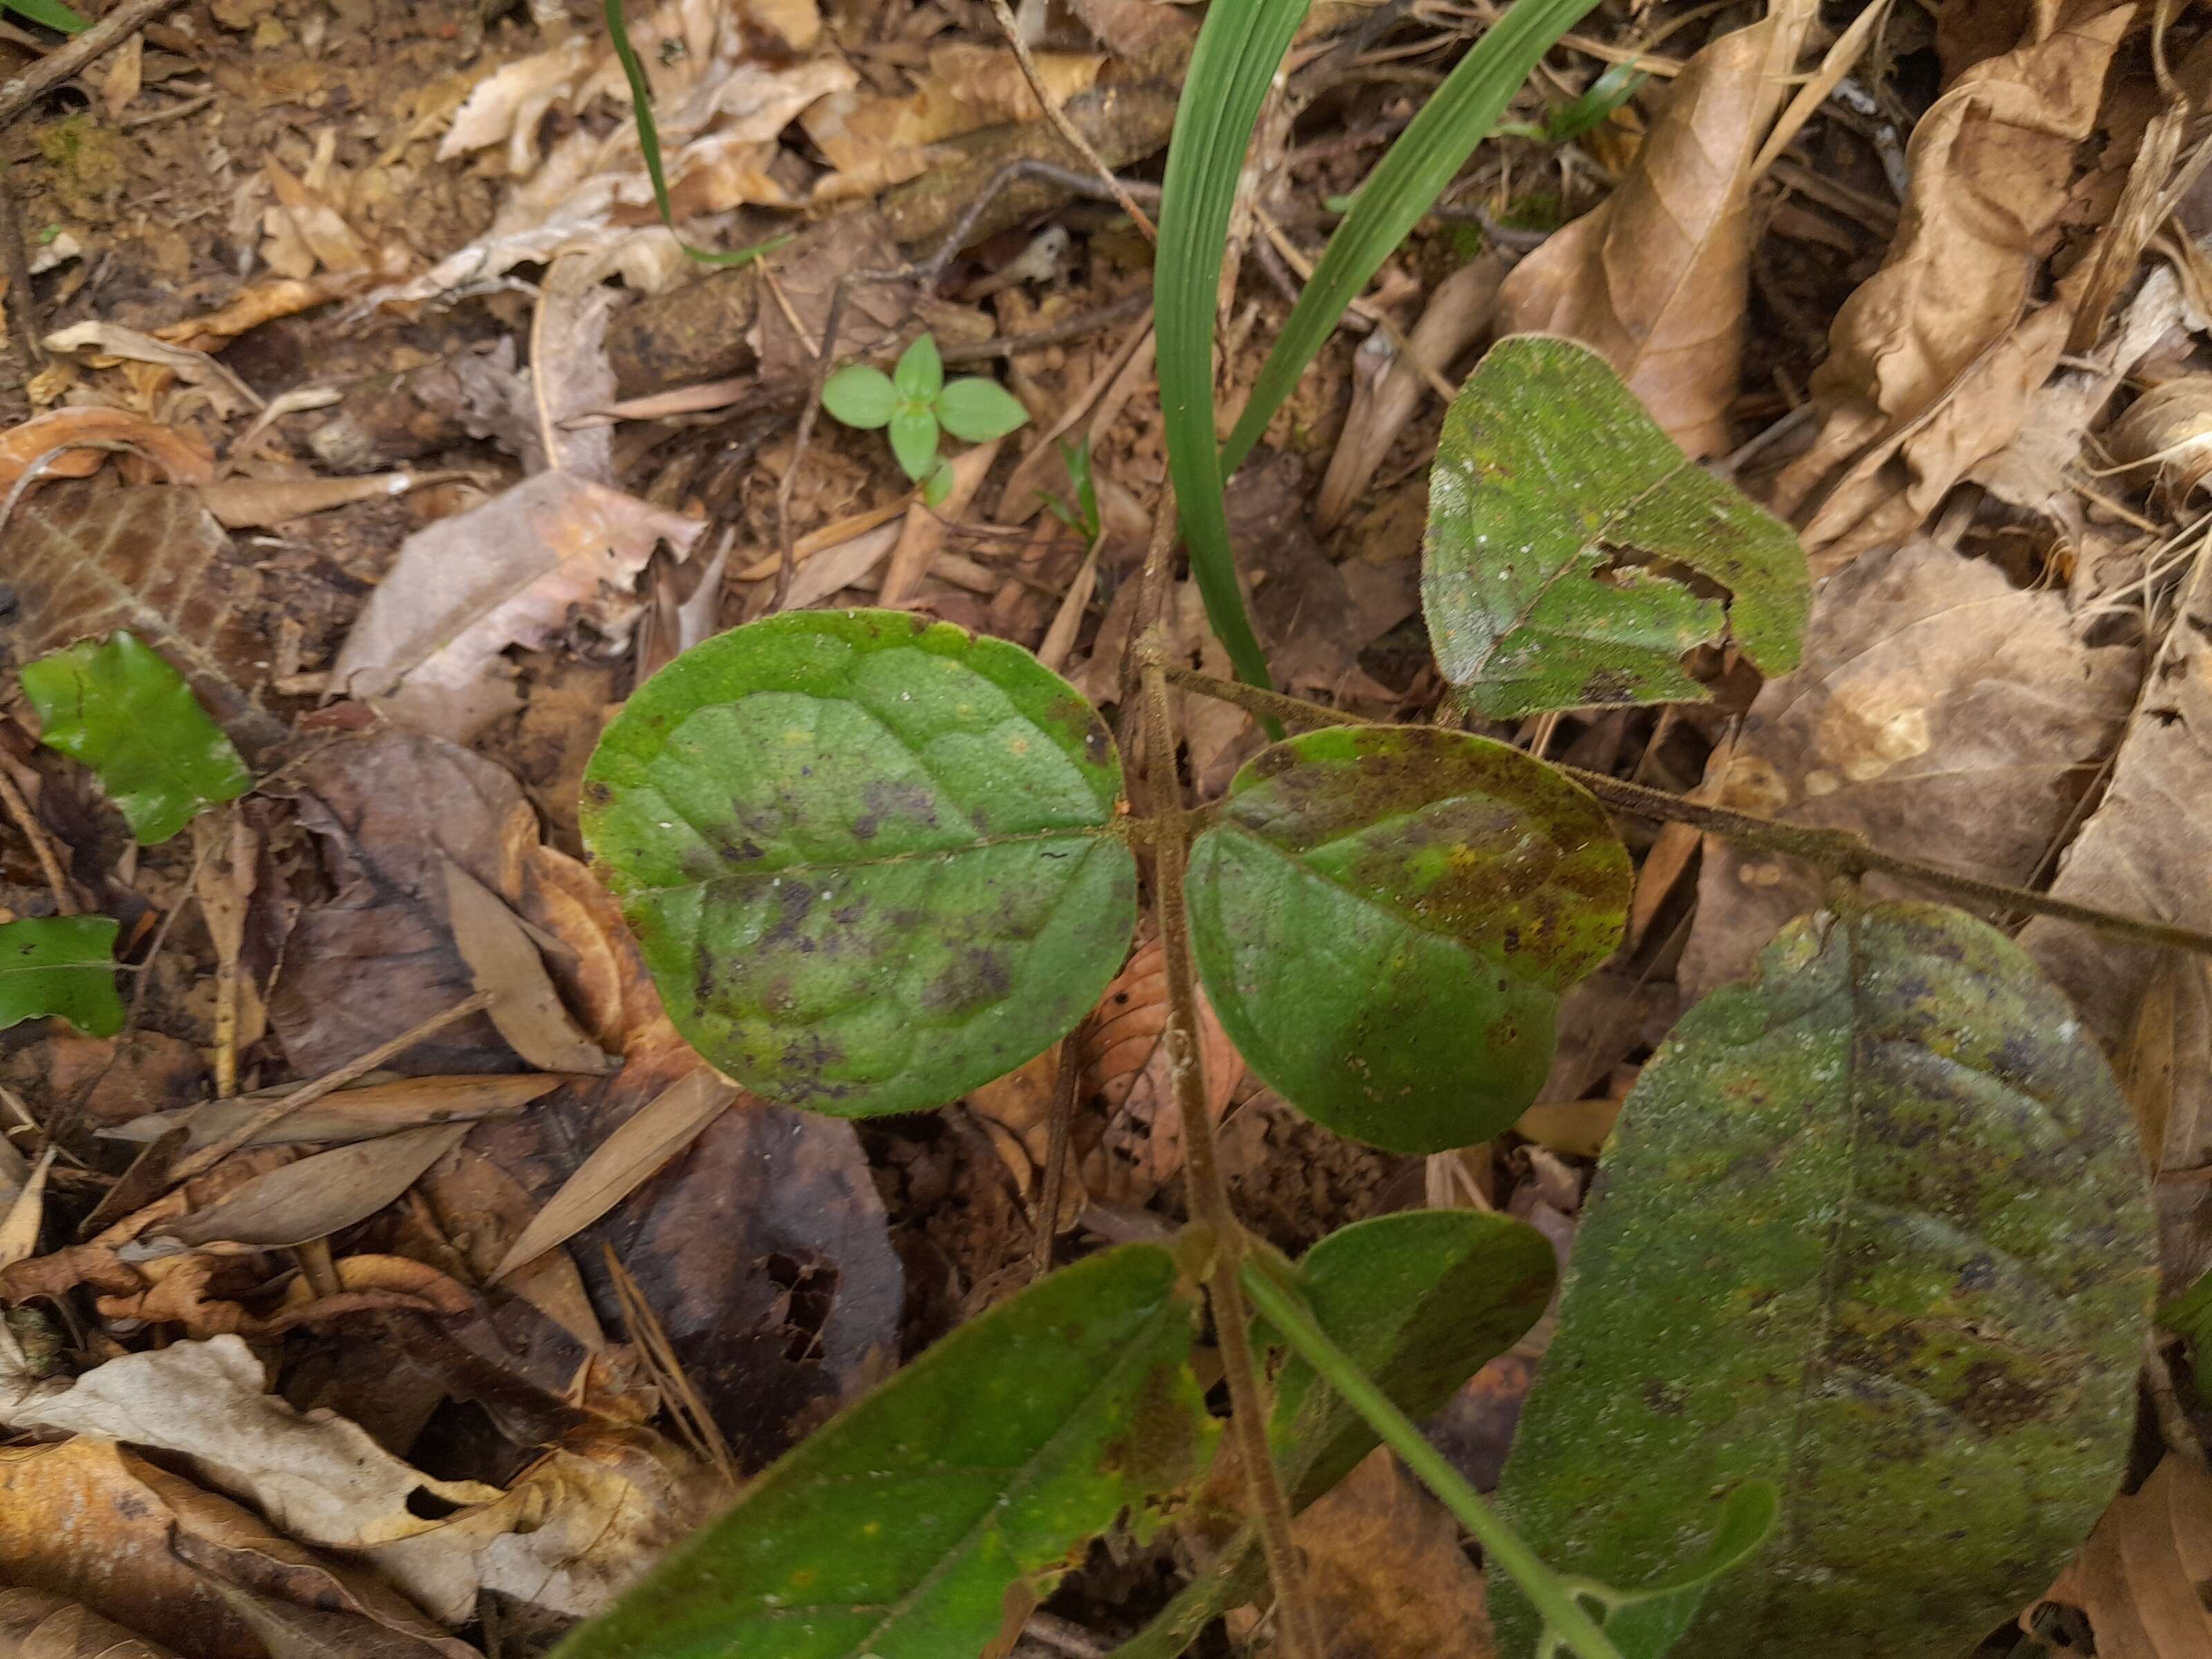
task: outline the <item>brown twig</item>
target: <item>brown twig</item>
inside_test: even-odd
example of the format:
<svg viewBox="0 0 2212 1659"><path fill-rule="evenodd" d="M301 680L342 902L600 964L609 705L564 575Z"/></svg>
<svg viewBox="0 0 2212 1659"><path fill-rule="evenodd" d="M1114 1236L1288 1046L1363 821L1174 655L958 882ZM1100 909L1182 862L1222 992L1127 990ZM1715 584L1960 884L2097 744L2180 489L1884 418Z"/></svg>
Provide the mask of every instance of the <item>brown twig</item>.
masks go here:
<svg viewBox="0 0 2212 1659"><path fill-rule="evenodd" d="M14 327L9 331L13 352L27 380L43 366L39 340L44 331L33 289L23 225L13 179L13 164L3 152L0 152L0 258L5 258L0 270L5 276L15 315Z"/></svg>
<svg viewBox="0 0 2212 1659"><path fill-rule="evenodd" d="M3 768L0 768L0 799L27 841L56 902L58 913L64 917L77 915L77 907L69 890L59 865L25 796Z"/></svg>
<svg viewBox="0 0 2212 1659"><path fill-rule="evenodd" d="M1093 169L1117 204L1151 243L1158 244L1158 230L1088 138L1079 130L1050 92L1024 38L1018 20L1006 0L990 0L991 9L1006 38L1023 75L1048 120L1061 138Z"/></svg>
<svg viewBox="0 0 2212 1659"><path fill-rule="evenodd" d="M1090 1036L1091 1021L1087 1014L1062 1042L1048 1122L1048 1142L1032 1263L1034 1277L1042 1278L1050 1268L1054 1247L1060 1231L1060 1217L1065 1190L1073 1119L1085 1062L1085 1051Z"/></svg>
<svg viewBox="0 0 2212 1659"><path fill-rule="evenodd" d="M1833 875L1853 878L1874 872L1920 884L1960 900L1996 909L2047 916L2146 945L2174 947L2212 957L2212 933L2134 915L2111 911L1893 854L1873 847L1849 830L1796 825L1695 800L1639 784L1553 763L1607 806L1640 817L1683 823L1765 852L1801 859ZM1365 724L1359 717L1291 696L1188 671L1169 669L1166 679L1185 690L1242 708L1249 714L1304 726Z"/></svg>
<svg viewBox="0 0 2212 1659"><path fill-rule="evenodd" d="M112 12L30 65L17 77L0 85L0 125L4 125L52 88L70 79L165 10L178 3L179 0L125 0Z"/></svg>

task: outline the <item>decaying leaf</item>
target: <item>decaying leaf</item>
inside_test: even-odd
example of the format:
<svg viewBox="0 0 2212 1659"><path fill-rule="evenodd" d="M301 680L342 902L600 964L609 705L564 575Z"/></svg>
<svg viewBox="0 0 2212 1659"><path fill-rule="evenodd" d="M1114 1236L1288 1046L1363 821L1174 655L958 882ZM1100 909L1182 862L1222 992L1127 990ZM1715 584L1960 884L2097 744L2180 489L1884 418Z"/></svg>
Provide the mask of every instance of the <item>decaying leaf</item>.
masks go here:
<svg viewBox="0 0 2212 1659"><path fill-rule="evenodd" d="M2185 503L2212 474L2212 375L2185 375L2146 391L2111 429L2106 441L2115 461L2135 465L2154 477L2163 497L2172 503Z"/></svg>
<svg viewBox="0 0 2212 1659"><path fill-rule="evenodd" d="M125 486L94 478L43 487L21 501L6 526L9 583L18 601L15 615L0 618L0 648L18 663L86 638L127 629L171 661L251 763L282 739L284 729L260 704L270 654L259 619L251 613L259 580L250 562L235 556L228 538L188 489Z"/></svg>
<svg viewBox="0 0 2212 1659"><path fill-rule="evenodd" d="M1498 295L1500 332L1554 332L1579 339L1604 356L1671 438L1694 459L1729 447L1728 410L1737 396L1751 256L1750 167L1790 89L1790 75L1814 8L1800 0L1705 46L1673 82L1662 110L1625 179L1596 208L1554 234L1512 271Z"/></svg>
<svg viewBox="0 0 2212 1659"><path fill-rule="evenodd" d="M459 1122L417 1127L318 1153L252 1178L210 1206L156 1224L155 1236L189 1244L223 1243L273 1248L304 1244L362 1221L396 1199L470 1131L470 1125Z"/></svg>
<svg viewBox="0 0 2212 1659"><path fill-rule="evenodd" d="M35 468L40 477L58 478L87 477L108 464L109 453L117 448L149 455L165 469L172 484L199 483L213 477L213 457L198 437L131 411L100 405L82 405L51 410L0 433L0 499L12 494L19 481Z"/></svg>
<svg viewBox="0 0 2212 1659"><path fill-rule="evenodd" d="M2193 1659L2212 1649L2212 1473L2186 1455L2171 1451L2137 1492L2115 1499L2084 1547L2042 1599L2081 1608L2090 1619L2098 1659Z"/></svg>
<svg viewBox="0 0 2212 1659"><path fill-rule="evenodd" d="M2086 645L2061 592L2015 588L1995 563L1965 557L1929 539L1916 539L1890 552L1869 554L1826 583L1816 605L1802 667L1764 686L1734 749L1719 798L1724 805L1791 823L1853 830L1886 850L2012 884L2031 880L2092 783L2126 720L2137 668L2134 648ZM1699 901L1680 975L1684 987L1700 993L1741 975L1782 924L1822 904L1819 872L1801 862L1709 837L1699 878Z"/></svg>
<svg viewBox="0 0 2212 1659"><path fill-rule="evenodd" d="M608 1056L580 1031L562 1003L527 929L507 904L458 865L447 860L444 866L447 917L459 950L471 968L473 988L493 997L487 1014L516 1053L534 1066L546 1072L595 1074L612 1068Z"/></svg>
<svg viewBox="0 0 2212 1659"><path fill-rule="evenodd" d="M1164 1039L1168 1018L1165 963L1157 938L1139 943L1127 965L1104 992L1085 1033L1085 1086L1103 1100L1108 1116L1098 1144L1082 1161L1083 1184L1093 1196L1112 1203L1146 1204L1182 1168L1183 1152L1181 1121ZM1210 1109L1217 1121L1225 1113L1244 1074L1244 1064L1200 988L1199 994L1200 1043Z"/></svg>
<svg viewBox="0 0 2212 1659"><path fill-rule="evenodd" d="M529 1075L408 1078L364 1082L289 1113L243 1143L248 1146L342 1143L372 1139L416 1127L509 1116L562 1085L562 1078ZM230 1100L212 1101L182 1110L148 1114L98 1131L104 1138L149 1143L175 1127L187 1129L185 1150L196 1150L222 1139L254 1118L272 1100L295 1090L288 1084Z"/></svg>
<svg viewBox="0 0 2212 1659"><path fill-rule="evenodd" d="M2010 442L2029 398L2057 362L2073 321L2065 299L2030 312L2048 233L2066 202L2077 149L2094 128L2108 66L2137 9L2124 3L1966 69L1916 124L1908 148L1911 189L1883 269L1847 300L1831 329L1831 353L1812 383L1827 409L1817 441L1779 479L1778 505L1792 514L1826 487L1803 532L1808 550L1824 570L1917 528L1971 465Z"/></svg>
<svg viewBox="0 0 2212 1659"><path fill-rule="evenodd" d="M0 1589L0 1659L174 1659L170 1650L146 1641L74 1601L34 1590Z"/></svg>
<svg viewBox="0 0 2212 1659"><path fill-rule="evenodd" d="M364 606L333 667L333 687L352 696L375 699L394 716L422 730L462 741L517 702L512 684L496 673L496 659L510 645L544 646L580 619L611 636L622 636L639 614L630 587L659 544L665 541L683 557L704 530L704 521L659 509L629 495L561 471L534 476L475 509L442 520L407 538L395 564Z"/></svg>

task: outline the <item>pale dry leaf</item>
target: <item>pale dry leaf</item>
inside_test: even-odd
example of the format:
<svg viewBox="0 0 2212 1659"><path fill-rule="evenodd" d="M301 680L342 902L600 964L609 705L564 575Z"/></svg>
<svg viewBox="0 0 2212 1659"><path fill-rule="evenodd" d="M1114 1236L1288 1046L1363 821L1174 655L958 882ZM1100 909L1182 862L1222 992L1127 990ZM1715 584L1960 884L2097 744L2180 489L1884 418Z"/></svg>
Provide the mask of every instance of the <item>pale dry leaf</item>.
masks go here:
<svg viewBox="0 0 2212 1659"><path fill-rule="evenodd" d="M35 1590L0 1588L0 1659L174 1659L171 1650L147 1641L76 1602Z"/></svg>
<svg viewBox="0 0 2212 1659"><path fill-rule="evenodd" d="M1157 938L1142 942L1103 996L1085 1032L1085 1088L1103 1101L1107 1117L1098 1144L1082 1161L1085 1184L1093 1196L1115 1203L1144 1204L1182 1169L1184 1151L1182 1127L1164 1039L1167 1022L1167 982L1164 953ZM1224 1115L1244 1074L1244 1065L1200 989L1199 993L1200 1041L1210 1111L1217 1121Z"/></svg>
<svg viewBox="0 0 2212 1659"><path fill-rule="evenodd" d="M1496 1659L1481 1572L1466 1559L1452 1516L1404 1471L1387 1448L1377 1448L1341 1482L1296 1517L1292 1528L1304 1570L1304 1581L1325 1651L1333 1659ZM1285 1650L1279 1639L1265 1650L1279 1656Z"/></svg>
<svg viewBox="0 0 2212 1659"><path fill-rule="evenodd" d="M591 1075L611 1070L614 1062L579 1029L561 1001L528 930L507 904L457 865L447 860L444 868L448 921L463 958L470 966L473 988L493 996L488 1015L519 1056L542 1072Z"/></svg>
<svg viewBox="0 0 2212 1659"><path fill-rule="evenodd" d="M463 741L518 701L511 683L496 675L496 659L509 646L546 647L580 618L611 639L623 636L639 611L631 587L658 544L665 541L684 557L705 529L704 521L670 512L596 483L555 471L530 478L474 509L439 521L409 537L351 630L333 667L333 685L353 696L379 700L396 719L434 734Z"/></svg>
<svg viewBox="0 0 2212 1659"><path fill-rule="evenodd" d="M0 1270L36 1255L45 1213L44 1197L49 1175L58 1149L51 1144L39 1158L4 1211L0 1211Z"/></svg>
<svg viewBox="0 0 2212 1659"><path fill-rule="evenodd" d="M1003 440L992 440L963 452L951 461L951 482L944 501L933 507L918 501L908 509L885 569L876 603L889 609L906 606L927 573L953 526L963 518L995 460Z"/></svg>
<svg viewBox="0 0 2212 1659"><path fill-rule="evenodd" d="M1924 517L1967 467L2009 442L2024 405L1984 390L1972 420L1934 418L1973 379L2033 392L2064 346L2072 309L2042 322L2037 340L2018 342L2040 271L2045 240L2066 203L2078 148L2094 128L2108 66L2136 10L2124 4L1966 70L1916 124L1908 148L1911 186L1884 266L1844 304L1830 331L1830 356L1812 382L1826 409L1817 440L1778 480L1778 507L1794 515L1827 487L1803 534L1807 549L1832 567L1866 548L1906 532Z"/></svg>
<svg viewBox="0 0 2212 1659"><path fill-rule="evenodd" d="M1829 580L1816 599L1802 666L1761 689L1736 743L1720 793L1721 804L1794 823L1850 830L1887 851L2007 884L2029 882L2085 794L2123 726L2136 686L2137 657L2132 647L2087 646L2061 592L2014 588L1998 568L1921 538L1885 554L1869 554ZM1678 978L1695 994L1746 975L1758 951L1790 917L1821 907L1821 879L1811 866L1709 838L1698 880L1698 904Z"/></svg>
<svg viewBox="0 0 2212 1659"><path fill-rule="evenodd" d="M545 1205L491 1275L495 1281L557 1246L608 1212L656 1172L740 1097L742 1091L709 1068L702 1066L647 1103L610 1134Z"/></svg>
<svg viewBox="0 0 2212 1659"><path fill-rule="evenodd" d="M1576 337L1603 354L1669 435L1694 458L1727 448L1730 439L1726 411L1738 393L1752 241L1749 202L1753 161L1790 89L1788 79L1814 9L1802 1L1705 46L1679 76L1627 178L1598 207L1553 235L1512 271L1498 295L1500 332L1551 332Z"/></svg>
<svg viewBox="0 0 2212 1659"><path fill-rule="evenodd" d="M2089 1540L2043 1599L2081 1608L2091 1620L2098 1659L2196 1659L2212 1650L2212 1473L2184 1455L2171 1451L2137 1492L2116 1498Z"/></svg>
<svg viewBox="0 0 2212 1659"><path fill-rule="evenodd" d="M83 351L95 368L119 362L145 362L169 371L204 395L219 415L227 416L260 407L263 401L236 374L204 352L174 344L112 322L89 319L47 334L40 343L48 352L68 355Z"/></svg>
<svg viewBox="0 0 2212 1659"><path fill-rule="evenodd" d="M324 1237L366 1218L404 1193L426 1170L469 1132L469 1124L426 1126L318 1153L254 1177L212 1206L155 1226L157 1237L190 1245L218 1243L274 1249L300 1245Z"/></svg>
<svg viewBox="0 0 2212 1659"><path fill-rule="evenodd" d="M244 1144L249 1146L343 1143L374 1139L404 1128L514 1116L529 1103L562 1085L562 1077L491 1074L387 1079L356 1085L284 1115ZM270 1100L294 1091L296 1085L287 1085L177 1111L150 1114L97 1131L102 1137L142 1143L153 1141L173 1127L184 1127L190 1132L184 1149L192 1151L222 1139L255 1117Z"/></svg>
<svg viewBox="0 0 2212 1659"><path fill-rule="evenodd" d="M48 485L21 501L5 528L8 581L17 602L14 615L0 617L0 645L12 661L24 661L76 641L125 628L160 652L185 678L250 761L260 759L284 738L286 730L263 706L258 696L268 673L266 635L252 609L259 596L259 575L234 554L228 538L187 489L118 486L104 477Z"/></svg>
<svg viewBox="0 0 2212 1659"><path fill-rule="evenodd" d="M213 517L228 529L264 527L362 501L396 497L418 488L447 482L472 480L477 475L465 471L445 470L416 473L399 471L343 477L228 477L200 485L198 494Z"/></svg>
<svg viewBox="0 0 2212 1659"><path fill-rule="evenodd" d="M2212 928L2212 822L2203 805L2212 789L2212 559L2201 550L2162 648L2156 653L2100 802L2067 851L2051 891L2075 902L2203 929ZM2054 921L2038 918L2022 930L2021 945L2069 996L2089 1030L2116 1056L2130 1051L2142 1009L2169 952ZM2176 967L2172 1075L2162 1149L2152 1160L2162 1171L2197 1170L2212 1162L2212 1017L2202 961L2194 958ZM2212 1183L2162 1180L2155 1188L2167 1282L2184 1285L2212 1263Z"/></svg>
<svg viewBox="0 0 2212 1659"><path fill-rule="evenodd" d="M213 455L197 436L131 411L101 405L78 405L51 410L0 433L0 500L12 495L19 481L34 467L42 477L87 477L106 464L106 453L122 450L145 454L161 465L173 483L199 483L213 478Z"/></svg>
<svg viewBox="0 0 2212 1659"><path fill-rule="evenodd" d="M264 1365L241 1337L225 1335L115 1358L70 1382L15 1405L9 1419L16 1429L45 1428L120 1441L186 1458L199 1481L253 1505L289 1536L319 1547L356 1551L422 1530L418 1508L425 1498L463 1507L496 1501L501 1492L481 1483L439 1481L390 1454L357 1425L325 1409L302 1413L269 1389Z"/></svg>
<svg viewBox="0 0 2212 1659"><path fill-rule="evenodd" d="M264 171L277 199L264 216L264 236L286 247L296 246L304 255L304 261L280 261L270 256L270 241L264 241L263 257L281 276L306 279L319 269L342 276L365 271L373 262L368 246L324 191L312 189L271 157L264 160ZM272 222L282 228L272 232Z"/></svg>
<svg viewBox="0 0 2212 1659"><path fill-rule="evenodd" d="M2106 444L2115 462L2137 469L2137 477L2153 479L2164 500L2179 507L2212 477L2212 375L2189 374L2146 391L2106 434Z"/></svg>

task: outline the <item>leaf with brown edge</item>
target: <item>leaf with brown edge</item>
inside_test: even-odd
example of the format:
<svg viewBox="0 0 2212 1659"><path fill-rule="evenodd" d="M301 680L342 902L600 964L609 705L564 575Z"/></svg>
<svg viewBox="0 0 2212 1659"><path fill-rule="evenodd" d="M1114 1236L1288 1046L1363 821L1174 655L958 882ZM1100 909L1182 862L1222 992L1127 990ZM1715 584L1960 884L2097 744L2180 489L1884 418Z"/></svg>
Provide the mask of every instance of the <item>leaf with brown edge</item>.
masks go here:
<svg viewBox="0 0 2212 1659"><path fill-rule="evenodd" d="M128 486L97 477L42 487L22 498L6 526L6 581L17 599L15 614L0 622L0 653L19 664L85 638L127 629L167 659L247 757L255 762L283 739L285 729L261 701L270 653L263 619L253 613L258 582L250 562L236 556L228 535L188 489Z"/></svg>
<svg viewBox="0 0 2212 1659"><path fill-rule="evenodd" d="M2196 1659L2212 1649L2212 1472L2184 1454L2171 1451L2137 1492L2115 1498L2085 1547L2039 1601L2079 1607L2090 1618L2098 1659Z"/></svg>
<svg viewBox="0 0 2212 1659"><path fill-rule="evenodd" d="M1626 179L1599 206L1553 235L1515 269L1499 292L1499 333L1548 332L1577 338L1602 354L1673 441L1694 459L1727 448L1730 437L1726 411L1737 395L1751 254L1750 166L1790 89L1788 78L1814 8L1798 0L1759 22L1722 36L1702 49L1672 82L1666 102Z"/></svg>

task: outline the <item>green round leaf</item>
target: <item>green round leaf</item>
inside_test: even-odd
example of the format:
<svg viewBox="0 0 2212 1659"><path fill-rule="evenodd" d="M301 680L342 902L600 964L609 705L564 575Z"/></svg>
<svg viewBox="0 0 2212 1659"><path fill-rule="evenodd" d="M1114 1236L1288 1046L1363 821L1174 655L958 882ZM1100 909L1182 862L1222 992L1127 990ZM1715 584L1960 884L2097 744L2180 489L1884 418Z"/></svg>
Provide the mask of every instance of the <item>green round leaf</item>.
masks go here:
<svg viewBox="0 0 2212 1659"><path fill-rule="evenodd" d="M1139 1538L1153 1533L1165 1498L1203 1470L1218 1436L1188 1362L1197 1309L1167 1249L1139 1243L1105 1252L1047 1277L958 1329L750 1483L734 1509L672 1553L605 1615L579 1628L556 1650L556 1659L969 1659L990 1649L1015 1599L1046 1595L1089 1540L1127 1514Z"/></svg>
<svg viewBox="0 0 2212 1659"><path fill-rule="evenodd" d="M889 438L895 458L908 477L917 483L925 480L936 470L939 463L939 422L933 411L925 404L902 403L889 421Z"/></svg>
<svg viewBox="0 0 2212 1659"><path fill-rule="evenodd" d="M872 430L884 427L890 420L900 398L892 380L879 370L864 364L853 364L836 372L823 385L822 406L836 419L851 428Z"/></svg>
<svg viewBox="0 0 2212 1659"><path fill-rule="evenodd" d="M1622 936L1632 877L1628 858L1603 813L1583 790L1543 764L1500 743L1431 727L1350 726L1316 731L1262 751L1237 775L1222 821L1199 838L1189 862L1194 951L1211 1002L1247 1062L1298 1109L1339 1133L1391 1151L1421 1153L1480 1142L1508 1128L1533 1099L1550 1064L1557 994L1605 960Z"/></svg>
<svg viewBox="0 0 2212 1659"><path fill-rule="evenodd" d="M1121 786L1119 762L1102 719L1079 693L1016 647L905 612L858 611L784 614L720 635L685 653L634 695L604 736L585 776L582 828L604 879L624 908L673 1021L708 1060L758 1093L795 1105L850 1116L933 1108L1018 1066L1072 1029L1120 969L1135 926L1135 862L1109 830Z"/></svg>
<svg viewBox="0 0 2212 1659"><path fill-rule="evenodd" d="M1717 990L1682 1019L1627 1099L1577 1237L1554 1338L1524 1412L1498 1496L1500 1506L1547 1562L1624 1587L1647 1586L1682 1557L1684 1525L1720 1490L1761 1478L1780 1486L1784 1523L1749 1568L1712 1583L1678 1651L1846 1659L1871 1655L1960 1655L2045 1589L2089 1531L2122 1478L2134 1431L2136 1377L2155 1280L2151 1200L2130 1108L2067 1002L2011 941L1978 921L1937 905L1888 904L1793 923L1762 954L1757 981ZM1490 1588L1502 1655L1524 1659L1535 1644L1537 1615L1501 1575Z"/></svg>
<svg viewBox="0 0 2212 1659"><path fill-rule="evenodd" d="M940 355L932 335L926 332L917 337L901 356L892 376L900 395L911 401L926 404L934 400L945 384Z"/></svg>
<svg viewBox="0 0 2212 1659"><path fill-rule="evenodd" d="M978 444L1002 437L1027 423L1029 413L1018 399L992 380L969 376L947 383L937 399L936 410L945 429L958 440Z"/></svg>
<svg viewBox="0 0 2212 1659"><path fill-rule="evenodd" d="M22 920L0 926L0 1030L31 1019L58 1015L88 1036L111 1036L122 1030L126 1013L115 987L113 951L119 924L106 916L79 916Z"/></svg>

